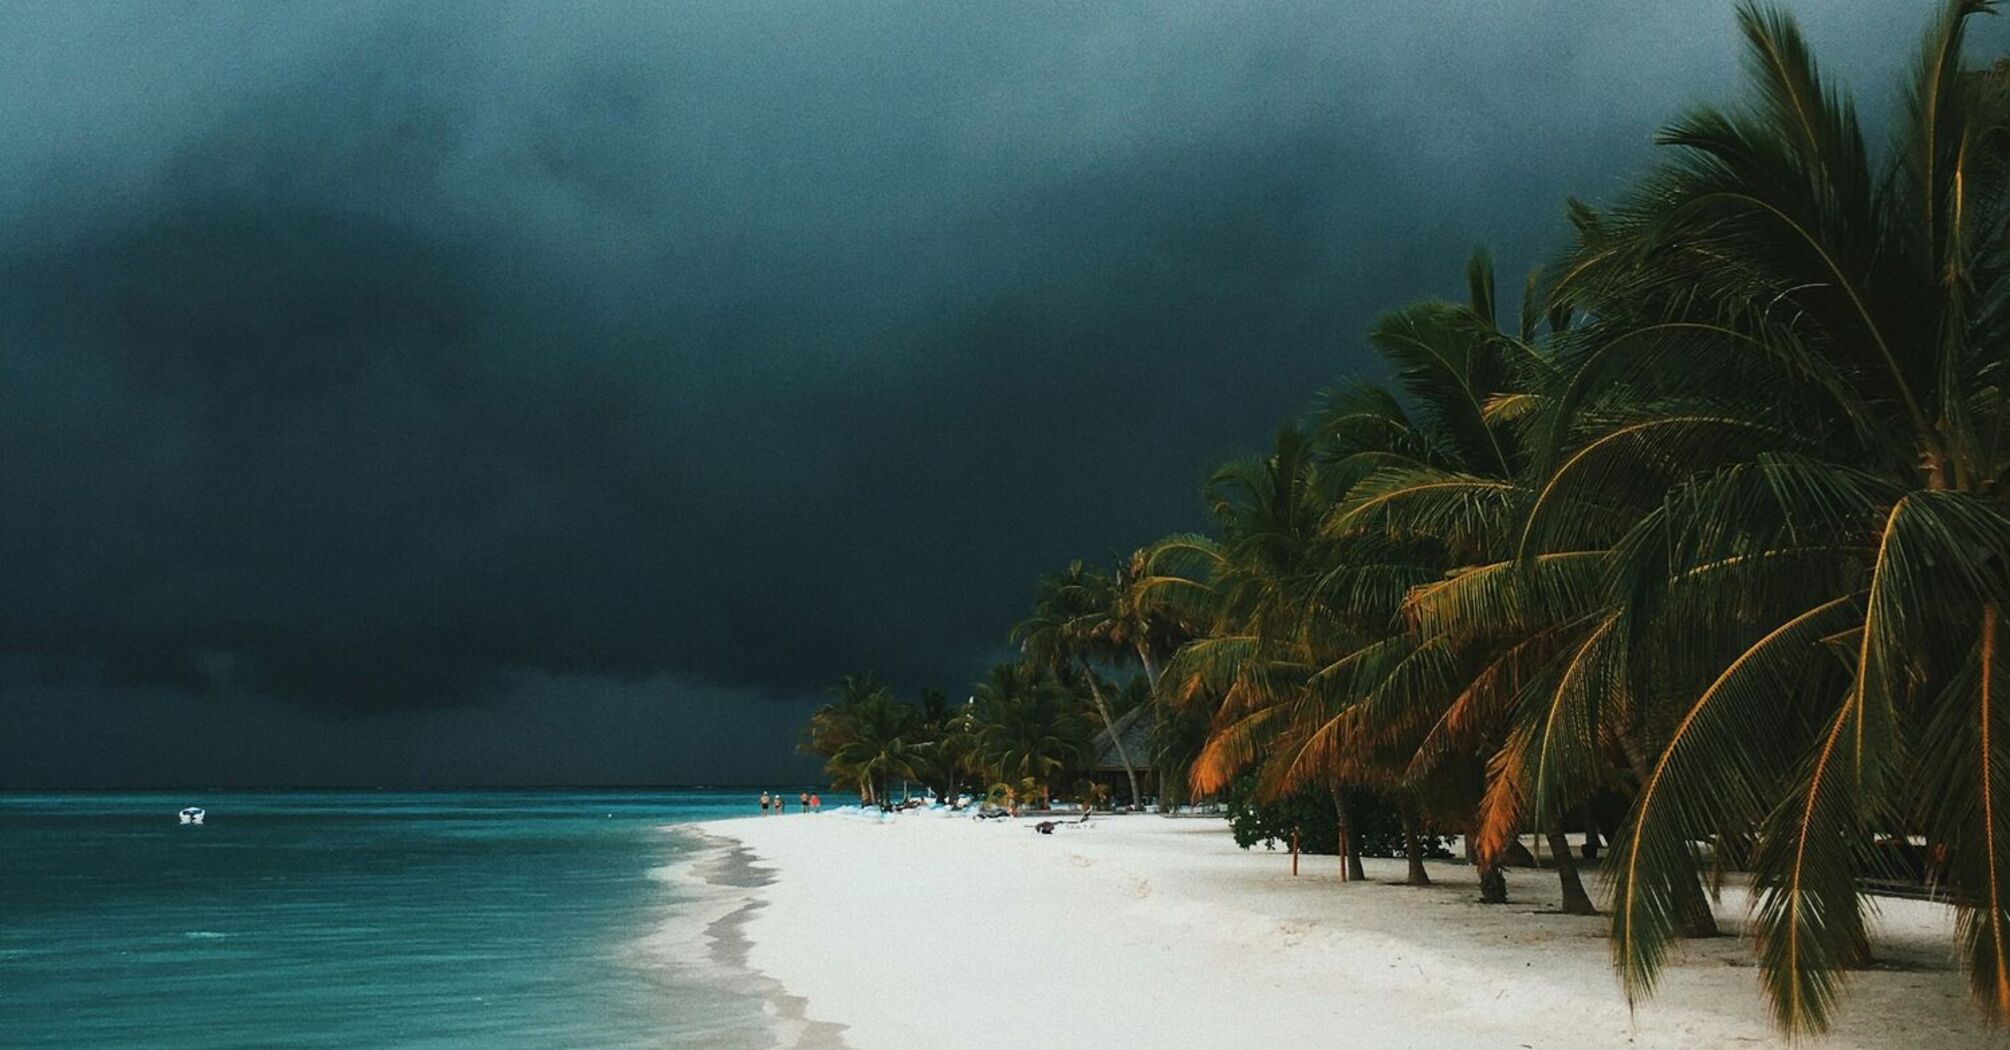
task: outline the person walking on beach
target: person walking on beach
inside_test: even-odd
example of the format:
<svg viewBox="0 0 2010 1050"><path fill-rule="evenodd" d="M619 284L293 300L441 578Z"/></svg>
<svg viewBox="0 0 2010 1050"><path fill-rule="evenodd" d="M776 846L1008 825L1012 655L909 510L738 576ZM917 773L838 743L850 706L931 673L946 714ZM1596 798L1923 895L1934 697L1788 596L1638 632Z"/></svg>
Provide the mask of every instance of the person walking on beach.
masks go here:
<svg viewBox="0 0 2010 1050"><path fill-rule="evenodd" d="M786 813L786 797L776 792L773 799L775 812L778 816Z"/></svg>
<svg viewBox="0 0 2010 1050"><path fill-rule="evenodd" d="M771 803L771 798L769 793L764 790L760 796L759 803L762 816L768 815Z"/></svg>
<svg viewBox="0 0 2010 1050"><path fill-rule="evenodd" d="M809 792L805 791L799 793L799 812L807 813L811 811L811 800Z"/></svg>
<svg viewBox="0 0 2010 1050"><path fill-rule="evenodd" d="M813 792L809 795L808 803L810 811L814 813L819 812L821 803L820 797L817 793Z"/></svg>

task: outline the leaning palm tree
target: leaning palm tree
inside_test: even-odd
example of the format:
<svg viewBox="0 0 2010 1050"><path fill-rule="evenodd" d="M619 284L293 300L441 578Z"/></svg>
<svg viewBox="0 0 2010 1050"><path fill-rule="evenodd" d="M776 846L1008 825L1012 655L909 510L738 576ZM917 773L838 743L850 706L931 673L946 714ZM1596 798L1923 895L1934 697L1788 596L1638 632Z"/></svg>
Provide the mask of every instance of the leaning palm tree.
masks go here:
<svg viewBox="0 0 2010 1050"><path fill-rule="evenodd" d="M1312 435L1303 427L1281 427L1269 455L1228 463L1212 476L1205 491L1222 537L1174 536L1150 549L1138 590L1145 601L1209 628L1178 650L1166 673L1184 710L1207 704L1212 722L1206 741L1188 764L1194 791L1211 794L1252 764L1261 770L1256 787L1261 798L1313 787L1329 792L1340 833L1344 877L1363 877L1343 787L1350 783L1400 788L1365 756L1330 747L1312 756L1307 741L1334 737L1337 724L1333 696L1344 711L1349 695L1337 675L1316 673L1373 647L1393 620L1387 613L1364 635L1338 604L1319 601L1312 582L1336 572L1337 547L1321 535L1321 524L1333 501ZM1426 882L1419 848L1412 874L1417 883ZM1405 826L1413 842L1420 829L1412 819Z"/></svg>
<svg viewBox="0 0 2010 1050"><path fill-rule="evenodd" d="M1344 763L1361 776L1373 770L1404 811L1414 881L1424 882L1416 808L1428 802L1443 818L1492 835L1478 835L1484 901L1505 901L1501 859L1523 816L1495 806L1484 823L1475 811L1478 763L1501 752L1513 703L1530 668L1567 659L1562 639L1551 633L1505 632L1493 621L1420 620L1416 597L1508 557L1519 513L1532 497L1525 478L1529 427L1547 411L1541 389L1555 370L1550 345L1567 331L1571 311L1563 305L1544 311L1533 278L1517 330L1498 325L1492 263L1482 250L1468 264L1468 302L1422 301L1393 311L1376 322L1370 341L1391 365L1403 397L1363 384L1328 395L1316 417L1326 482L1339 493L1318 529L1326 567L1302 592L1326 616L1305 619L1300 641L1320 641L1307 651L1309 684L1276 736L1291 746L1293 768ZM1567 910L1593 911L1566 850L1555 850ZM1537 812L1537 829L1561 843L1560 813Z"/></svg>
<svg viewBox="0 0 2010 1050"><path fill-rule="evenodd" d="M1934 873L1958 905L1971 991L1989 1018L2010 1021L2010 722L2004 715L2000 625L2010 594L2010 512L2001 483L2010 469L2003 377L2010 349L2010 104L2001 77L1962 66L1965 23L1991 3L1951 0L1926 35L1888 148L1870 149L1850 99L1825 80L1791 19L1748 4L1737 15L1747 43L1751 102L1740 109L1696 108L1660 135L1674 153L1613 209L1575 208L1579 236L1554 288L1591 319L1570 341L1547 399L1545 453L1515 555L1522 564L1603 550L1598 682L1552 712L1581 746L1609 727L1631 749L1638 794L1612 854L1614 954L1630 996L1648 993L1681 920L1700 842L1716 842L1718 862L1749 841L1762 978L1781 1024L1800 1032L1829 1024L1846 971L1868 953L1860 881L1894 845L1922 838L1943 862ZM1527 785L1538 807L1549 785Z"/></svg>
<svg viewBox="0 0 2010 1050"><path fill-rule="evenodd" d="M1462 769L1499 746L1499 677L1487 673L1511 647L1490 635L1418 629L1405 604L1427 582L1497 559L1517 509L1525 502L1526 421L1541 405L1532 388L1551 368L1548 354L1537 346L1543 318L1534 296L1527 297L1516 333L1500 328L1492 260L1482 249L1468 261L1468 301L1423 300L1378 318L1369 340L1390 365L1403 398L1365 385L1328 394L1317 418L1331 468L1345 479L1345 494L1325 519L1325 534L1351 551L1345 565L1319 582L1320 598L1354 610L1376 645L1322 673L1355 702L1332 720L1332 730L1306 737L1314 752L1334 746L1345 726L1357 747L1372 747L1393 759L1405 755L1401 781L1420 787L1430 780L1462 781ZM1504 902L1507 893L1499 859L1504 836L1478 836L1483 901ZM1562 868L1568 909L1590 910L1566 862ZM1568 311L1551 311L1550 330L1561 330ZM1412 868L1422 872L1415 834L1410 835ZM1480 819L1468 811L1463 822L1473 828ZM1393 599L1390 584L1411 588Z"/></svg>
<svg viewBox="0 0 2010 1050"><path fill-rule="evenodd" d="M926 689L921 692L917 711L918 723L913 734L916 740L912 765L914 775L938 791L943 800L953 799L958 793L960 777L970 769L974 741L968 727L968 705L953 705L940 690Z"/></svg>
<svg viewBox="0 0 2010 1050"><path fill-rule="evenodd" d="M1075 561L1062 572L1041 577L1033 613L1013 627L1011 634L1027 659L1057 675L1078 679L1085 684L1103 728L1108 731L1130 787L1130 806L1139 806L1142 801L1135 765L1121 733L1116 732L1116 721L1095 670L1097 663L1123 662L1131 652L1121 641L1125 631L1118 621L1121 611L1119 594L1113 578Z"/></svg>
<svg viewBox="0 0 2010 1050"><path fill-rule="evenodd" d="M1162 681L1166 664L1174 652L1197 632L1201 625L1180 618L1162 604L1142 600L1140 581L1148 572L1146 549L1139 549L1118 565L1115 575L1115 601L1102 633L1111 645L1128 648L1135 653L1144 673L1155 703L1163 702Z"/></svg>

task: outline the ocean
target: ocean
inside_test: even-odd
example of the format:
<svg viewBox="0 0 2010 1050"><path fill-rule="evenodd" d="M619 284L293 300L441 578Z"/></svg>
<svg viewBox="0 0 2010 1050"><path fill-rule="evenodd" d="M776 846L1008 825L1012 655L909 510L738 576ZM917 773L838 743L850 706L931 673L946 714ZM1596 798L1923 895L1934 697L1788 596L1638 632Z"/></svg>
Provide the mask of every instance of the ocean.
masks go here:
<svg viewBox="0 0 2010 1050"><path fill-rule="evenodd" d="M596 792L310 792L0 795L0 1046L66 1048L540 1048L750 1048L792 1044L800 1035L777 1035L773 983L735 969L733 916L745 911L745 888L762 877L720 847L664 825L755 814L754 791ZM181 827L175 814L186 804L208 809L205 826Z"/></svg>

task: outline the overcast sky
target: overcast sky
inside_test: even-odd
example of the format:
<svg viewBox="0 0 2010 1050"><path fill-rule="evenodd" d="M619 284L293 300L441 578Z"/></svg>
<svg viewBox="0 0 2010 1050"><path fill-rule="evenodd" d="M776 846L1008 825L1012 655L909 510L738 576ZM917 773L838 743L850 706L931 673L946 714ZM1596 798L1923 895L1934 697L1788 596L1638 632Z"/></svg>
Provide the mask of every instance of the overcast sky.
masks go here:
<svg viewBox="0 0 2010 1050"><path fill-rule="evenodd" d="M904 687L961 691L996 656L1038 573L1200 524L1197 484L1210 462L1259 444L1320 387L1375 368L1360 339L1376 311L1424 294L1457 294L1472 244L1496 248L1505 288L1559 244L1563 197L1605 198L1651 159L1650 132L1688 102L1731 97L1738 55L1729 2L977 3L164 3L0 1L0 5L0 786L756 782L812 769L791 750L801 718L840 673L874 667ZM1827 0L1798 5L1819 49L1880 125L1928 2Z"/></svg>

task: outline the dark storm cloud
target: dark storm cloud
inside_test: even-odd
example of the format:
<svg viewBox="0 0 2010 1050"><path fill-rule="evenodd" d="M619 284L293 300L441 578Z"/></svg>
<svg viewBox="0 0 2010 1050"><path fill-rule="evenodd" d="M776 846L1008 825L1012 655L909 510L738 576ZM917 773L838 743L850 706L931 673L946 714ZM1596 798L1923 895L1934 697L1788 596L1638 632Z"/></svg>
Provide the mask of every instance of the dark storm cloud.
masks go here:
<svg viewBox="0 0 2010 1050"><path fill-rule="evenodd" d="M1370 365L1357 340L1375 310L1420 293L1455 291L1464 250L1487 240L1516 268L1549 250L1564 194L1603 195L1648 158L1647 133L1682 101L1728 91L1735 56L1728 4L1663 4L1643 13L1587 1L1518 5L971 5L356 4L335 6L16 4L0 7L0 230L0 638L21 705L77 688L304 701L311 712L408 710L567 691L551 682L675 683L715 696L800 698L857 666L954 689L995 652L1035 573L1197 523L1194 488L1207 460L1254 444L1320 385ZM1863 0L1808 12L1818 42L1860 83L1886 83L1928 5Z"/></svg>

